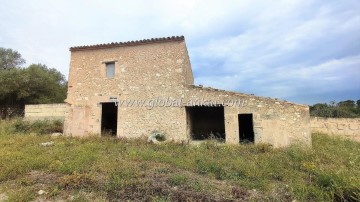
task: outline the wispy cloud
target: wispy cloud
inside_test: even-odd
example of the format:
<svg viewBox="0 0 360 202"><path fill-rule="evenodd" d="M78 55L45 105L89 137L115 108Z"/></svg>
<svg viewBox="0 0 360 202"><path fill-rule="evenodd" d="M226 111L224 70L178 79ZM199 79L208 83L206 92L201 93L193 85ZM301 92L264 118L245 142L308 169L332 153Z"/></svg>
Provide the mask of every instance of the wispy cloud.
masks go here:
<svg viewBox="0 0 360 202"><path fill-rule="evenodd" d="M196 59L195 64L195 72L198 77L198 83L211 86L216 86L230 90L238 90L257 94L310 103L316 101L310 97L319 94L338 95L342 91L351 91L349 99L359 99L360 91L360 63L359 59L360 53L360 15L356 12L360 8L359 3L349 1L348 7L340 6L333 2L319 3L314 1L305 5L298 2L286 6L280 11L273 14L266 11L253 18L252 23L248 23L246 29L236 35L219 37L197 47L193 47L192 51ZM269 11L277 11L278 5L284 5L284 1L267 7ZM204 61L222 61L213 66ZM345 97L339 98L335 96L331 99L346 99ZM328 97L320 101L325 102ZM206 70L211 71L204 74Z"/></svg>
<svg viewBox="0 0 360 202"><path fill-rule="evenodd" d="M30 64L40 62L58 69L67 75L69 64L69 53L67 49L71 46L176 35L185 35L193 69L195 74L196 83L226 89L286 99L293 101L309 103L346 99L359 99L360 91L360 11L360 4L359 0L329 1L314 0L304 1L297 0L289 1L282 0L278 1L249 0L237 1L195 0L191 1L167 1L163 0L147 1L143 0L131 1L94 0L50 1L41 0L27 1L12 0L3 2L0 8L0 46L18 50Z"/></svg>

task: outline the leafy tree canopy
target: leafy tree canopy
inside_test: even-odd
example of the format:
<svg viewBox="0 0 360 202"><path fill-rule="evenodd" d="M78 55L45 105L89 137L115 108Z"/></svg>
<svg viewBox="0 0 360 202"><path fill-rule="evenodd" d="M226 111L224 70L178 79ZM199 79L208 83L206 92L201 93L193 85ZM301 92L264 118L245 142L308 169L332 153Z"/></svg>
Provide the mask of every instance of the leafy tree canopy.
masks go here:
<svg viewBox="0 0 360 202"><path fill-rule="evenodd" d="M0 105L14 105L37 104L56 103L60 103L64 101L66 97L67 85L66 79L60 72L53 68L49 68L43 64L33 64L26 68L18 68L20 64L22 64L26 61L22 59L20 54L10 49L0 48L1 55L5 52L11 53L10 56L12 55L14 60L7 60L8 56L0 55L0 61L9 61L5 63L1 62L0 75Z"/></svg>
<svg viewBox="0 0 360 202"><path fill-rule="evenodd" d="M11 69L4 71L0 71L0 105L15 105L34 104L55 103L59 103L63 102L66 97L67 84L65 79L63 75L55 69L48 68L44 65L40 64L31 64L28 68L18 69Z"/></svg>
<svg viewBox="0 0 360 202"><path fill-rule="evenodd" d="M14 68L18 68L21 65L25 63L25 61L22 57L20 53L11 49L1 48L0 46L0 68L1 70L5 70Z"/></svg>
<svg viewBox="0 0 360 202"><path fill-rule="evenodd" d="M312 106L310 106L310 112L311 116L323 117L342 118L353 118L360 117L360 99L356 101L352 100L349 100L341 101L337 103L334 101L330 102L329 104L325 103L319 103L315 104Z"/></svg>

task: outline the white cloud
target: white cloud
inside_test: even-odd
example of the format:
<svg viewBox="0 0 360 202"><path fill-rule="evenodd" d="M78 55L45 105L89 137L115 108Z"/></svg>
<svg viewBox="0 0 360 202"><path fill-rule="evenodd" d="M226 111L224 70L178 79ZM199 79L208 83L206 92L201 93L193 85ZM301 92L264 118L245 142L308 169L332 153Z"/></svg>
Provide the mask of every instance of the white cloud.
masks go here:
<svg viewBox="0 0 360 202"><path fill-rule="evenodd" d="M182 1L172 1L160 0L150 1L140 0L128 1L96 0L48 1L43 0L25 1L14 0L3 2L0 8L0 46L18 50L29 63L43 63L56 68L67 75L69 64L69 55L68 48L72 46L176 35L185 35L197 83L230 90L235 90L282 98L292 97L294 100L303 95L305 89L331 94L331 89L335 91L348 90L360 90L359 84L360 26L360 4L359 0L329 1L314 0L304 1L297 0L263 1L259 0L227 1L204 0ZM331 82L337 84L331 88L327 87Z"/></svg>
<svg viewBox="0 0 360 202"><path fill-rule="evenodd" d="M353 92L360 91L360 63L359 59L360 51L360 37L359 16L356 12L348 11L356 8L350 7L346 10L337 11L338 6L324 3L315 8L311 7L318 2L312 1L316 3L305 5L305 10L297 3L289 5L273 14L265 12L253 20L253 24L248 24L245 32L230 36L224 36L193 48L192 53L200 60L196 62L195 73L199 72L198 82L205 85L263 95L278 97L286 99L299 97L307 93L320 94L349 90ZM214 61L219 60L224 62L217 70L207 64L203 66L201 61ZM200 75L207 70L212 70L213 74ZM269 10L276 10L279 4L274 4Z"/></svg>

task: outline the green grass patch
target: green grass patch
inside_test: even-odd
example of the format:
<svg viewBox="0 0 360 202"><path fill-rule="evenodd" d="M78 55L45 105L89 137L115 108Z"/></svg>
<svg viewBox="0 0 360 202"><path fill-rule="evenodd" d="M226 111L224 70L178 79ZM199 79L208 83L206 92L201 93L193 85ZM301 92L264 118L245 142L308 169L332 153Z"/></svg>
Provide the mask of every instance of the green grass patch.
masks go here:
<svg viewBox="0 0 360 202"><path fill-rule="evenodd" d="M171 176L168 181L169 181L169 184L173 186L177 186L185 184L188 180L189 179L185 176L181 174L176 174L172 176Z"/></svg>
<svg viewBox="0 0 360 202"><path fill-rule="evenodd" d="M279 200L318 201L355 201L360 199L360 184L360 143L320 134L313 134L313 143L312 148L305 148L295 145L288 148L274 149L266 145L241 145L231 146L210 142L197 146L186 145L173 143L155 144L149 144L142 140L130 140L107 137L74 138L66 137L52 137L41 132L30 135L33 131L42 131L43 126L33 125L29 129L28 125L23 126L19 120L8 122L0 121L0 193L6 193L12 200L15 193L22 191L21 200L33 200L37 197L39 179L28 179L30 171L35 171L58 176L42 183L48 186L46 198L61 197L68 198L63 194L72 190L76 193L85 189L76 199L88 198L87 192L94 193L91 199L97 196L114 200L118 197L126 197L120 200L136 200L139 196L143 200L167 200L183 195L198 200L203 196L220 197L220 199L233 199L232 191L233 187L241 187L241 190L249 190L246 196L254 200ZM54 141L54 145L49 147L40 146L42 142ZM50 122L43 128L54 128ZM187 195L190 191L194 195ZM178 187L175 191L172 187Z"/></svg>

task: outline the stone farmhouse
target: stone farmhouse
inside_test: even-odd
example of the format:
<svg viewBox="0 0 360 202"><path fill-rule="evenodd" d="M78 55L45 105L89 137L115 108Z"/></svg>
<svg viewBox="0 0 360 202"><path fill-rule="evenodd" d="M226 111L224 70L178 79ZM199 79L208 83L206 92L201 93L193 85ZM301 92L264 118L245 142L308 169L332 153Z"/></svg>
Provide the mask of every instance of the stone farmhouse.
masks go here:
<svg viewBox="0 0 360 202"><path fill-rule="evenodd" d="M276 99L268 98L194 85L194 79L184 37L173 37L149 39L145 40L74 47L70 48L71 58L68 84L67 109L65 115L64 134L71 136L112 135L119 137L136 138L144 136L148 137L153 131L165 134L167 139L179 142L188 142L216 138L222 139L229 144L238 144L242 142L267 143L279 148L295 143L310 145L311 141L309 107Z"/></svg>

